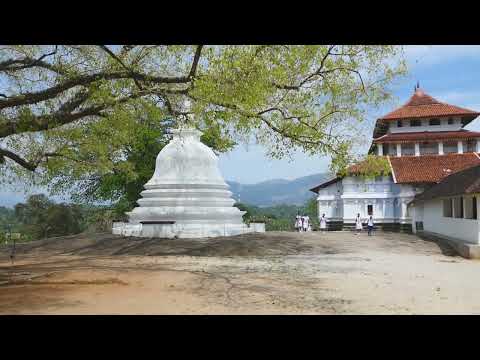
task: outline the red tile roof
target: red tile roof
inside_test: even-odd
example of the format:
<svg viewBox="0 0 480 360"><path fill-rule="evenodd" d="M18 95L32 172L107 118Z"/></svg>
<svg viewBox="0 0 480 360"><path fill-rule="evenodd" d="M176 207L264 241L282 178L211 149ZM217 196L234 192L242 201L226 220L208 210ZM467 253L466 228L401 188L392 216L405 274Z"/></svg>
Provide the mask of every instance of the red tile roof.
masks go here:
<svg viewBox="0 0 480 360"><path fill-rule="evenodd" d="M468 115L477 117L480 113L471 110L448 104L440 102L422 91L421 89L417 89L413 95L406 104L380 118L380 120L393 120L415 118L440 117L451 116L464 116Z"/></svg>
<svg viewBox="0 0 480 360"><path fill-rule="evenodd" d="M391 133L385 135L373 140L373 143L387 143L392 142L399 143L419 141L436 140L440 141L447 140L466 140L471 139L480 138L480 132L469 131L465 130L460 130L458 131L449 131L427 132L413 132Z"/></svg>
<svg viewBox="0 0 480 360"><path fill-rule="evenodd" d="M455 196L465 194L480 193L480 166L474 166L446 177L438 184L428 189L415 197L415 200L428 200L440 197L444 197Z"/></svg>
<svg viewBox="0 0 480 360"><path fill-rule="evenodd" d="M396 183L437 183L447 176L457 172L480 164L480 157L475 153L466 153L464 154L430 155L418 156L389 157L392 168L394 177Z"/></svg>

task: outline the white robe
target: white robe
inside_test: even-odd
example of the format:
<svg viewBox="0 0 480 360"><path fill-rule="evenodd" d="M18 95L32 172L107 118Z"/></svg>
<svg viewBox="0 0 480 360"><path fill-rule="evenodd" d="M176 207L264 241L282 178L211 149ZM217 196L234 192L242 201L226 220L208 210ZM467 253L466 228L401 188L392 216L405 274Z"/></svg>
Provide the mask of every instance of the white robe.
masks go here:
<svg viewBox="0 0 480 360"><path fill-rule="evenodd" d="M356 218L356 230L361 230L363 229L362 222L361 218L357 217L359 218Z"/></svg>
<svg viewBox="0 0 480 360"><path fill-rule="evenodd" d="M326 218L324 217L323 216L320 220L320 228L322 229L326 229Z"/></svg>
<svg viewBox="0 0 480 360"><path fill-rule="evenodd" d="M300 229L302 226L301 220L300 216L297 216L296 219L295 223L295 227L296 229Z"/></svg>
<svg viewBox="0 0 480 360"><path fill-rule="evenodd" d="M308 230L309 224L309 217L307 216L306 215L303 219L303 230L306 231Z"/></svg>

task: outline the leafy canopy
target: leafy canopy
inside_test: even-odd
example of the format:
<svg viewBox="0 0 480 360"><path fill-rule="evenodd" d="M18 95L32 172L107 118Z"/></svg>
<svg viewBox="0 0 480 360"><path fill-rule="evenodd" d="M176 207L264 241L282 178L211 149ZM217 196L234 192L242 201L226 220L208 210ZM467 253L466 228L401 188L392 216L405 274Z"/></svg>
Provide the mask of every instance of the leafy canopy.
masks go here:
<svg viewBox="0 0 480 360"><path fill-rule="evenodd" d="M123 46L53 46L0 46L0 155L1 179L14 182L18 177L33 183L48 184L53 191L66 191L78 186L83 197L118 198L118 191L138 193L137 185L148 177L155 154L168 140L168 130L186 123L189 114L193 126L205 131L203 140L219 151L228 151L238 142L254 139L267 148L270 156L280 158L298 149L310 154L332 156L332 168L338 170L347 167L353 147L360 137L351 137L365 119L367 107L380 105L391 98L388 85L405 72L401 46L334 45L304 46L281 45L219 46L186 45L164 46L127 45ZM191 110L182 107L186 99L192 102Z"/></svg>

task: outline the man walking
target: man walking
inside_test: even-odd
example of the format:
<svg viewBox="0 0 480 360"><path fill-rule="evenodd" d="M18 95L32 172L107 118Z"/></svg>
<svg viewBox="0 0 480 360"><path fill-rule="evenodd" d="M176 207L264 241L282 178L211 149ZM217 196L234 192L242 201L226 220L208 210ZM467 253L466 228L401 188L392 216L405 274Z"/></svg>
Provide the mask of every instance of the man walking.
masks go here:
<svg viewBox="0 0 480 360"><path fill-rule="evenodd" d="M360 231L361 232L363 228L362 223L362 221L360 217L360 215L358 212L355 222L355 234L358 235Z"/></svg>
<svg viewBox="0 0 480 360"><path fill-rule="evenodd" d="M373 218L371 214L368 219L367 225L368 227L368 235L371 236L373 230L374 224Z"/></svg>

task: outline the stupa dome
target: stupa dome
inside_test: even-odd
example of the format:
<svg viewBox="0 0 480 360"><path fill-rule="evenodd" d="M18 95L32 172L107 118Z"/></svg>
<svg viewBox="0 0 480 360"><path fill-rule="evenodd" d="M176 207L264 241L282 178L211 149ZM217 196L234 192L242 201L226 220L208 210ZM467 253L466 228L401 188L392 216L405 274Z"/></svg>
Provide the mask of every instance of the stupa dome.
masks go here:
<svg viewBox="0 0 480 360"><path fill-rule="evenodd" d="M218 168L218 159L214 152L207 146L200 142L201 131L193 129L179 129L173 131L173 138L160 152L156 159L156 167L153 176L145 185L145 189L141 194L142 198L138 200L138 206L128 213L129 223L115 230L118 234L146 237L188 237L195 238L233 235L256 231L258 227L252 228L244 224L242 217L244 212L233 206L235 202L231 197L231 193ZM259 231L265 230L261 226Z"/></svg>
<svg viewBox="0 0 480 360"><path fill-rule="evenodd" d="M212 149L200 142L201 132L195 129L178 129L172 131L173 135L172 141L164 147L157 157L156 162L156 168L153 177L146 183L145 188L149 189L154 188L159 185L172 184L209 184L226 185L218 168L218 160Z"/></svg>

